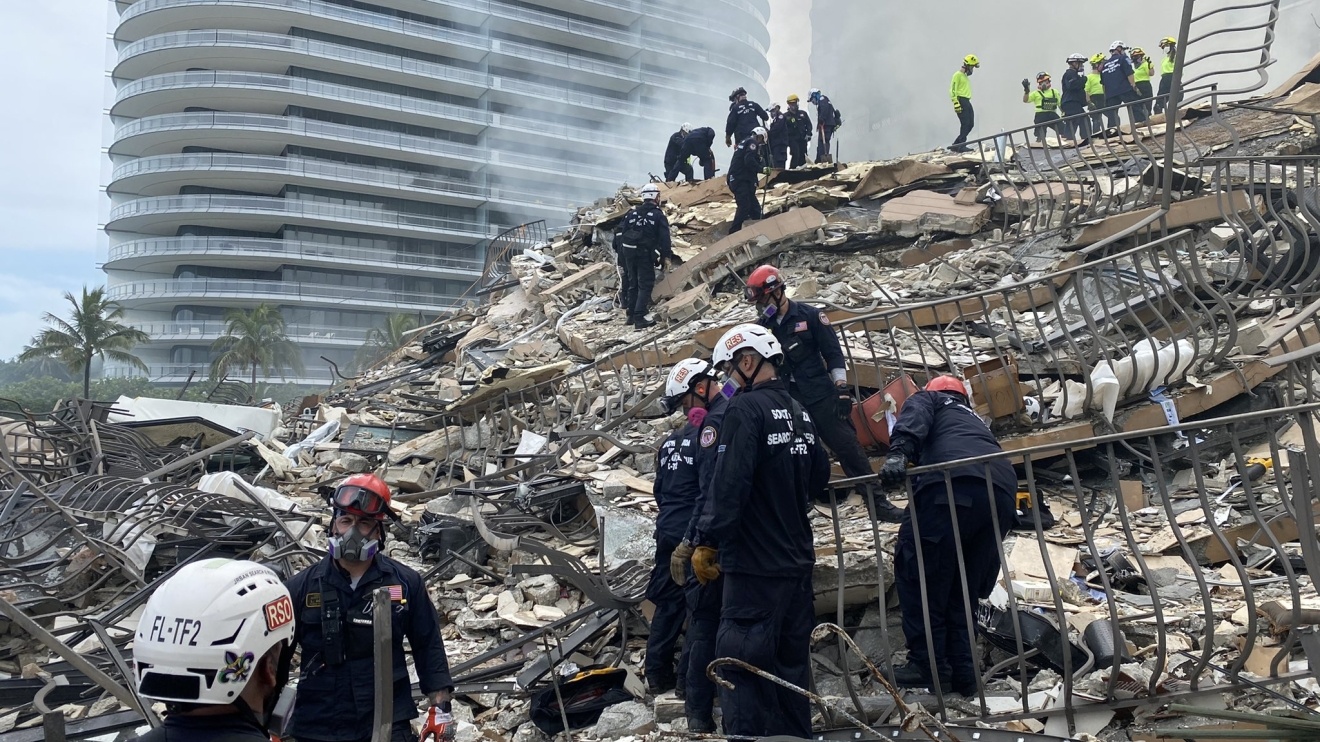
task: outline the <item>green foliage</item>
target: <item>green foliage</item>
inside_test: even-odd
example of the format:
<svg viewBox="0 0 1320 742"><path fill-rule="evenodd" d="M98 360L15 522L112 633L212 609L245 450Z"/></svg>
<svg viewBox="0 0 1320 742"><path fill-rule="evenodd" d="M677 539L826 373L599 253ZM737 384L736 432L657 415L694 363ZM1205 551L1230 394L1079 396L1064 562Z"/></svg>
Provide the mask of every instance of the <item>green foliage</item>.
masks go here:
<svg viewBox="0 0 1320 742"><path fill-rule="evenodd" d="M21 361L16 358L12 360L0 360L0 387L36 378L51 377L61 381L70 381L74 379L64 367L47 359L43 359L28 361Z"/></svg>
<svg viewBox="0 0 1320 742"><path fill-rule="evenodd" d="M276 306L264 303L249 311L231 310L226 313L226 332L211 345L215 354L210 371L213 378L223 378L234 370L250 370L250 383L255 386L259 369L263 375L285 378L284 369L291 369L300 375L304 371L298 347L287 338L284 319Z"/></svg>
<svg viewBox="0 0 1320 742"><path fill-rule="evenodd" d="M83 378L82 388L83 396L90 396L90 374L93 359L99 357L129 364L146 372L147 368L138 357L129 352L134 346L151 340L146 333L118 322L123 318L123 308L106 299L104 287L89 290L85 285L79 298L66 291L64 296L71 306L71 312L67 320L48 312L42 318L50 326L35 336L18 358L20 362L43 361L55 361L63 365L73 374L81 374Z"/></svg>
<svg viewBox="0 0 1320 742"><path fill-rule="evenodd" d="M417 315L407 314L391 314L383 327L373 328L368 332L366 341L356 354L354 361L357 368L364 370L410 342L412 338L408 333L419 325Z"/></svg>

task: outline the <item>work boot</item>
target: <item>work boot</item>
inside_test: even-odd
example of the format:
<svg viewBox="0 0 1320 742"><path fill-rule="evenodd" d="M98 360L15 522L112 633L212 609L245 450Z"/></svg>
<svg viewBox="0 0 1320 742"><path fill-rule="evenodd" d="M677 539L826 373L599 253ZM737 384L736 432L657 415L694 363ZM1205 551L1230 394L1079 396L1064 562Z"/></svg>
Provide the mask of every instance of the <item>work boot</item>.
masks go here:
<svg viewBox="0 0 1320 742"><path fill-rule="evenodd" d="M953 692L966 697L976 697L978 693L978 686L977 677L975 673L969 670L962 672L954 671L951 677L951 685Z"/></svg>
<svg viewBox="0 0 1320 742"><path fill-rule="evenodd" d="M866 497L865 491L861 493L868 505L868 509L873 520L890 523L902 523L907 516L907 509L899 508L890 503L886 494L876 489L874 493L874 503L872 504L871 499Z"/></svg>
<svg viewBox="0 0 1320 742"><path fill-rule="evenodd" d="M645 329L657 325L656 321L649 319L645 315L637 317L633 324L638 329Z"/></svg>
<svg viewBox="0 0 1320 742"><path fill-rule="evenodd" d="M686 683L685 678L679 677L676 682L676 685L674 689L676 698L680 700L686 700Z"/></svg>
<svg viewBox="0 0 1320 742"><path fill-rule="evenodd" d="M909 662L893 668L892 677L894 684L900 687L917 688L929 688L934 689L935 685L930 681L929 668L923 663ZM939 682L941 692L948 693L952 687L951 677L941 674Z"/></svg>
<svg viewBox="0 0 1320 742"><path fill-rule="evenodd" d="M693 717L687 717L687 725L689 733L699 733L712 734L716 732L716 726L713 719L700 719Z"/></svg>
<svg viewBox="0 0 1320 742"><path fill-rule="evenodd" d="M676 682L674 676L670 675L662 676L658 675L654 677L647 676L647 684L650 694L658 696L676 688Z"/></svg>

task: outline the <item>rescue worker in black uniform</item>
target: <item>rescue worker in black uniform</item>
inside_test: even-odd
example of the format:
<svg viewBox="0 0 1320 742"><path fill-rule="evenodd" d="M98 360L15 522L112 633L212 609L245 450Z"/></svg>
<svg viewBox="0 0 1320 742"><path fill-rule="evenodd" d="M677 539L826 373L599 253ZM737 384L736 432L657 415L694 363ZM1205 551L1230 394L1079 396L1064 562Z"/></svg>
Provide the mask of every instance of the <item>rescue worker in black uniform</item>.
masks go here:
<svg viewBox="0 0 1320 742"><path fill-rule="evenodd" d="M1061 110L1065 119L1062 123L1062 137L1075 140L1080 146L1089 143L1091 135L1090 116L1085 114L1088 100L1086 92L1087 75L1084 70L1087 60L1085 56L1079 53L1073 53L1067 59L1068 68L1064 73L1061 81L1062 91Z"/></svg>
<svg viewBox="0 0 1320 742"><path fill-rule="evenodd" d="M1012 523L1017 477L1007 459L961 466L949 472L952 494L947 491L944 470L913 476L910 488L915 519L901 525L895 555L895 586L898 593L907 648L907 664L894 668L895 683L911 687L932 687L932 663L941 689L971 696L977 692L977 673L966 615L965 595L975 613L977 601L989 597L999 570L999 544ZM881 472L882 481L891 486L905 482L909 465L926 466L1003 451L987 426L970 407L963 382L951 376L939 376L905 401L890 437L890 452ZM930 612L924 617L919 561L924 568L925 600ZM959 546L968 582L965 590L959 565ZM929 619L929 636L924 619Z"/></svg>
<svg viewBox="0 0 1320 742"><path fill-rule="evenodd" d="M300 675L291 732L299 742L366 742L371 739L374 696L373 621L374 591L381 587L391 587L394 689L392 742L412 742L415 738L410 725L419 713L412 694L403 646L405 636L410 644L420 687L433 706L448 706L453 688L437 613L419 573L381 553L385 537L385 522L392 514L388 484L373 474L353 475L340 484L329 498L334 515L326 558L291 578L288 585L296 618L294 641L301 651Z"/></svg>
<svg viewBox="0 0 1320 742"><path fill-rule="evenodd" d="M768 134L764 128L757 127L747 139L741 141L733 156L725 182L735 197L736 207L735 215L729 231L730 235L740 230L747 219L759 220L763 216L760 203L757 198L756 191L763 168L760 151Z"/></svg>
<svg viewBox="0 0 1320 742"><path fill-rule="evenodd" d="M717 438L728 406L723 391L716 382L713 367L699 358L681 362L670 375L668 404L683 406L690 424L699 428L695 461L700 483L700 491L682 541L671 555L669 565L672 582L684 587L688 616L684 653L687 670L684 700L689 733L712 733L716 731L713 715L715 687L706 675L705 669L715 657L716 639L719 626L723 581L720 577L703 586L693 574L690 561L694 551L697 521L709 498L714 479L716 448L713 444ZM680 381L674 377L685 363L693 371Z"/></svg>
<svg viewBox="0 0 1320 742"><path fill-rule="evenodd" d="M787 299L784 280L776 267L767 265L756 268L747 281L745 298L760 310L759 323L772 331L784 350L785 356L779 367L793 397L806 408L823 443L837 458L847 477L872 476L874 472L852 426L853 394L847 382L845 361L838 338L824 311ZM870 506L874 499L874 516L880 520L897 523L903 519L904 511L890 503L882 490L868 485L860 492Z"/></svg>
<svg viewBox="0 0 1320 742"><path fill-rule="evenodd" d="M814 625L812 574L815 556L808 511L814 501L822 500L829 476L828 458L817 440L810 416L791 398L774 365L784 355L771 332L755 324L742 324L725 333L716 346L712 361L740 388L727 405L722 427L707 447L717 447L713 485L698 522L692 564L697 579L704 584L724 574L723 605L715 655L736 658L804 689L810 683L810 634ZM783 735L809 739L812 730L807 698L739 669L727 667L720 672L735 687L721 690L724 735L752 737Z"/></svg>
<svg viewBox="0 0 1320 742"><path fill-rule="evenodd" d="M836 131L842 124L841 118L829 98L816 88L810 91L808 101L817 106L817 133L818 137L815 163L833 163L833 157L831 153L831 142Z"/></svg>
<svg viewBox="0 0 1320 742"><path fill-rule="evenodd" d="M682 154L683 145L687 136L691 131L691 125L685 122L669 139L664 158L664 181L669 182L675 182L679 173L683 174L688 182L694 182L694 173L690 163Z"/></svg>
<svg viewBox="0 0 1320 742"><path fill-rule="evenodd" d="M753 130L764 125L768 120L768 114L758 103L748 100L745 88L739 87L730 94L729 99L731 103L726 123L725 142L727 147L733 147L735 142L740 143L752 135Z"/></svg>
<svg viewBox="0 0 1320 742"><path fill-rule="evenodd" d="M789 136L789 129L785 116L777 103L770 108L770 120L767 128L768 132L768 144L767 148L770 154L769 166L778 169L784 169L788 164Z"/></svg>
<svg viewBox="0 0 1320 742"><path fill-rule="evenodd" d="M808 148L813 135L813 129L811 119L807 112L799 107L799 98L795 93L787 97L788 109L784 116L790 133L788 143L791 154L790 167L796 168L806 164Z"/></svg>
<svg viewBox="0 0 1320 742"><path fill-rule="evenodd" d="M712 127L700 127L690 131L685 138L679 156L684 161L694 156L704 169L703 178L708 179L713 178L717 171L715 156L712 148L717 134Z"/></svg>
<svg viewBox="0 0 1320 742"><path fill-rule="evenodd" d="M642 203L634 207L626 214L616 230L613 246L618 257L622 275L622 302L627 314L627 323L639 329L655 326L655 321L646 318L654 286L657 261L678 264L682 262L673 252L669 224L659 204L659 188L654 184L646 184L641 190Z"/></svg>

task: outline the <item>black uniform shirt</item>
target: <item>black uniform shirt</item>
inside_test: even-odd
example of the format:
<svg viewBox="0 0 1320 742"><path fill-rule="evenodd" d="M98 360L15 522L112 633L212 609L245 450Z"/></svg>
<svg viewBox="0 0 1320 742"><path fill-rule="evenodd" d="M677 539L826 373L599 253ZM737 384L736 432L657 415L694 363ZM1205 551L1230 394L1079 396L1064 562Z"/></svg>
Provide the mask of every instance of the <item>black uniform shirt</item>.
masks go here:
<svg viewBox="0 0 1320 742"><path fill-rule="evenodd" d="M792 136L795 136L804 141L808 141L812 138L814 131L810 117L806 111L801 109L795 110L790 109L784 113L784 117L787 123Z"/></svg>
<svg viewBox="0 0 1320 742"><path fill-rule="evenodd" d="M1086 73L1074 69L1070 66L1064 73L1062 77L1062 103L1066 105L1072 103L1083 105L1088 101L1085 91L1086 81Z"/></svg>
<svg viewBox="0 0 1320 742"><path fill-rule="evenodd" d="M164 719L162 727L156 728L137 738L141 742L248 742L252 741L269 742L270 738L251 715L236 712L232 714L200 716L186 716L172 713Z"/></svg>
<svg viewBox="0 0 1320 742"><path fill-rule="evenodd" d="M678 541L683 538L700 494L700 480L696 459L700 429L688 423L680 429L671 433L661 445L658 451L654 495L659 512L656 522L657 539L662 536Z"/></svg>
<svg viewBox="0 0 1320 742"><path fill-rule="evenodd" d="M728 117L726 121L726 138L736 135L741 139L750 134L752 130L768 119L768 114L758 103L748 100L731 103Z"/></svg>
<svg viewBox="0 0 1320 742"><path fill-rule="evenodd" d="M624 217L616 230L615 239L615 249L628 244L625 235L635 228L642 236L639 244L631 247L648 248L666 257L673 255L670 228L663 210L653 201L643 201L643 203L633 207Z"/></svg>
<svg viewBox="0 0 1320 742"><path fill-rule="evenodd" d="M701 160L711 153L716 134L714 129L710 127L700 127L691 131L684 139L682 148L679 154L680 159L690 156L694 156Z"/></svg>
<svg viewBox="0 0 1320 742"><path fill-rule="evenodd" d="M750 184L754 187L759 178L762 167L760 149L761 145L757 143L755 136L751 136L739 143L732 158L727 176L727 182L731 185L735 184L744 185Z"/></svg>
<svg viewBox="0 0 1320 742"><path fill-rule="evenodd" d="M836 395L835 386L829 372L833 369L845 369L846 365L838 338L824 311L790 300L788 308L782 317L762 318L760 323L770 329L780 343L784 353L784 362L780 365L781 375L790 378L789 387L795 397L805 404L812 405Z"/></svg>
<svg viewBox="0 0 1320 742"><path fill-rule="evenodd" d="M696 462L700 481L700 492L684 536L689 541L695 543L697 539L696 532L697 522L708 506L712 486L714 481L715 465L717 457L717 448L714 444L718 437L729 404L722 394L707 403L707 413L703 420L697 440Z"/></svg>
<svg viewBox="0 0 1320 742"><path fill-rule="evenodd" d="M1116 54L1106 59L1101 66L1101 72L1103 87L1108 98L1117 98L1124 94L1135 91L1128 79L1134 71L1130 62L1126 56L1121 54Z"/></svg>
<svg viewBox="0 0 1320 742"><path fill-rule="evenodd" d="M891 434L891 449L906 453L914 465L923 466L1001 452L1002 448L982 419L955 394L922 391L911 396L905 402ZM1016 473L1006 459L998 459L988 465L996 490L1012 494L1016 489ZM945 504L943 471L914 476L913 492L929 487L937 487L942 491L936 499ZM951 477L974 477L984 480L987 469L985 463L956 466L950 473ZM957 502L966 506L970 502ZM918 508L923 503L919 497Z"/></svg>
<svg viewBox="0 0 1320 742"><path fill-rule="evenodd" d="M682 149L686 136L681 130L671 135L669 139L664 158L664 163L666 167L670 167L680 162Z"/></svg>

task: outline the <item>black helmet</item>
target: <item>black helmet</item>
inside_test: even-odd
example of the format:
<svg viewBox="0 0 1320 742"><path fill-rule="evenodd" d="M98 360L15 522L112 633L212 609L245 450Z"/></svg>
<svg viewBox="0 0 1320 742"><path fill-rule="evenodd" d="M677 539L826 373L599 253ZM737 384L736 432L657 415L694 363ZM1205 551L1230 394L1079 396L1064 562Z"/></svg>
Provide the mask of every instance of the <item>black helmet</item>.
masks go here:
<svg viewBox="0 0 1320 742"><path fill-rule="evenodd" d="M730 95L729 99L731 102L736 100L740 96L745 96L747 93L744 87L739 87L733 91Z"/></svg>

